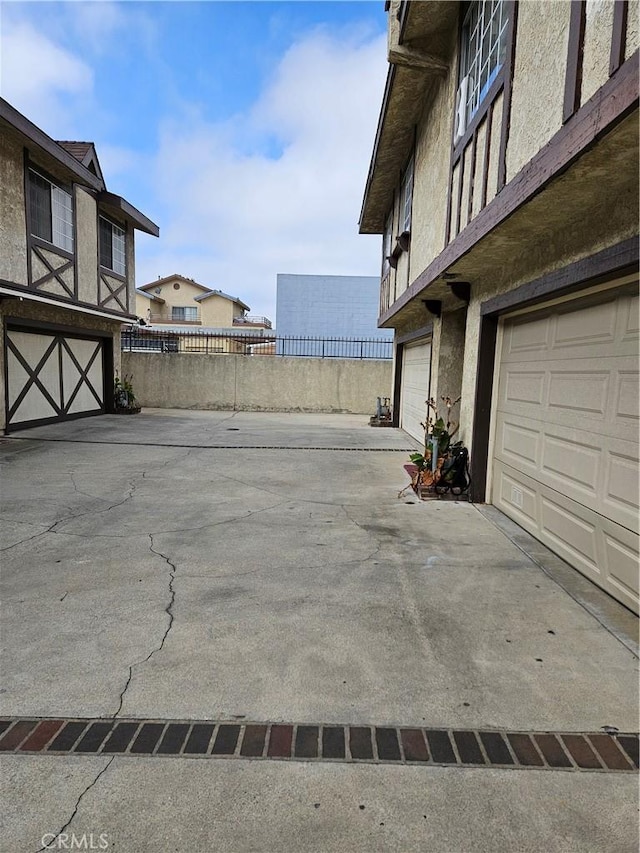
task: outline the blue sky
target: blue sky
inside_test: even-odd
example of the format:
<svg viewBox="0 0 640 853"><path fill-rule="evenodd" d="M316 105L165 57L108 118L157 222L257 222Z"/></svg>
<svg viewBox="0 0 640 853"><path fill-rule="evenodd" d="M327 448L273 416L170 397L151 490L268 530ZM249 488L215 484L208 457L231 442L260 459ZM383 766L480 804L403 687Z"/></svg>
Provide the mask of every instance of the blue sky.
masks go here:
<svg viewBox="0 0 640 853"><path fill-rule="evenodd" d="M176 272L242 297L255 313L274 317L276 273L379 274L380 240L357 234L357 223L384 85L386 17L382 0L354 2L100 2L3 2L1 6L1 95L55 139L94 140L109 190L121 194L161 226L159 241L142 234L137 238L137 285Z"/></svg>

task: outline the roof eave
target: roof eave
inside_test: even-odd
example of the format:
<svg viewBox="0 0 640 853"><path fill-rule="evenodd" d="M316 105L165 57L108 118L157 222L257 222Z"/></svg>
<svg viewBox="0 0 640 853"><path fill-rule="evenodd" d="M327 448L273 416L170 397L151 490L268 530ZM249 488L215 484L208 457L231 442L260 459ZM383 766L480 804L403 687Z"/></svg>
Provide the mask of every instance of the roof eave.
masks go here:
<svg viewBox="0 0 640 853"><path fill-rule="evenodd" d="M4 120L16 130L33 146L40 149L60 163L80 183L96 191L101 191L105 189L105 182L83 165L71 154L23 115L5 99L0 98L0 120Z"/></svg>
<svg viewBox="0 0 640 853"><path fill-rule="evenodd" d="M129 221L136 229L157 237L159 236L159 227L123 198L115 194L105 191L99 193L98 197L98 201L101 206L112 210Z"/></svg>

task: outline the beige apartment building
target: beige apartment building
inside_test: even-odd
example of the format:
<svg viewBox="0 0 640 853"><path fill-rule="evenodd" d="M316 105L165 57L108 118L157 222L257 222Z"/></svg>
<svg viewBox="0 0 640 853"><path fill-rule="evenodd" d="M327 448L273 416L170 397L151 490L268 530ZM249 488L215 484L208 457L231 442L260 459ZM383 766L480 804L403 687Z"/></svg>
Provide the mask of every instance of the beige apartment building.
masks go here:
<svg viewBox="0 0 640 853"><path fill-rule="evenodd" d="M243 301L220 290L209 288L185 276L174 274L143 285L136 290L136 314L153 328L175 331L180 351L207 352L245 352L248 344L242 338L253 329L271 329L271 322L266 317L249 315L250 308ZM219 339L206 347L189 334L200 332L220 335Z"/></svg>
<svg viewBox="0 0 640 853"><path fill-rule="evenodd" d="M134 231L138 230L158 237L158 227L124 198L108 191L94 145L90 142L55 141L7 102L0 98L0 376L0 432L107 412L113 410L114 372L120 366L120 327L135 320Z"/></svg>
<svg viewBox="0 0 640 853"><path fill-rule="evenodd" d="M460 437L470 449L473 500L493 503L577 569L638 613L638 3L488 0L468 2L388 2L388 74L360 220L360 232L382 234L383 250L379 326L395 329L394 411L395 423L419 440L427 397L460 396Z"/></svg>

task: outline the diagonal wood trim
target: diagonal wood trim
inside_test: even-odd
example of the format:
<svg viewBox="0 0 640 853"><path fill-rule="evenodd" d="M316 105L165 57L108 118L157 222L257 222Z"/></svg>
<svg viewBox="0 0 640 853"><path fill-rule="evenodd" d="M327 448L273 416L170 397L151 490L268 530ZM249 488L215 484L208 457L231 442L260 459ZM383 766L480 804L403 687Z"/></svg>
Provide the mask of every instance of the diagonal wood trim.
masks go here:
<svg viewBox="0 0 640 853"><path fill-rule="evenodd" d="M613 75L618 69L623 64L626 50L627 22L628 14L628 0L615 0L614 7L611 51L610 55L609 76Z"/></svg>
<svg viewBox="0 0 640 853"><path fill-rule="evenodd" d="M586 17L586 0L572 0L571 5L568 42L568 51L566 71L563 113L563 124L580 108L583 62Z"/></svg>
<svg viewBox="0 0 640 853"><path fill-rule="evenodd" d="M510 4L508 28L506 37L507 53L505 61L505 77L502 110L501 131L498 164L497 193L506 185L506 153L510 129L512 90L514 73L518 8L518 0L513 0Z"/></svg>
<svg viewBox="0 0 640 853"><path fill-rule="evenodd" d="M109 279L102 275L100 275L101 283L105 285L109 293L99 304L102 307L113 298L119 304L123 311L127 310L126 306L119 297L119 294L125 289L127 284L126 280L121 283L120 286L114 289L111 285Z"/></svg>
<svg viewBox="0 0 640 853"><path fill-rule="evenodd" d="M68 414L69 410L81 388L85 383L98 403L99 407L103 407L103 402L95 390L89 379L88 374L97 356L102 350L102 345L99 341L85 369L82 368L77 359L65 340L61 337L60 341L62 350L63 347L79 372L80 377L68 401L64 406L63 413Z"/></svg>
<svg viewBox="0 0 640 853"><path fill-rule="evenodd" d="M39 372L48 360L59 341L58 337L54 338L35 368L32 368L24 358L9 336L7 334L7 340L8 348L16 358L27 373L29 378L11 407L8 409L7 418L7 424L16 412L32 386L35 385L52 407L57 414L61 414L61 407L51 396L43 384L38 377Z"/></svg>
<svg viewBox="0 0 640 853"><path fill-rule="evenodd" d="M390 321L399 310L424 291L452 265L471 250L478 242L563 173L585 152L638 107L638 51L606 82L521 170L451 243L437 256L379 319L379 326Z"/></svg>
<svg viewBox="0 0 640 853"><path fill-rule="evenodd" d="M55 268L52 265L39 249L38 247L34 245L32 251L45 267L49 270L49 275L48 273L32 283L32 286L35 290L41 288L43 284L55 277L58 282L69 295L74 298L74 292L64 280L61 276L63 272L74 266L74 262L71 259L59 267Z"/></svg>

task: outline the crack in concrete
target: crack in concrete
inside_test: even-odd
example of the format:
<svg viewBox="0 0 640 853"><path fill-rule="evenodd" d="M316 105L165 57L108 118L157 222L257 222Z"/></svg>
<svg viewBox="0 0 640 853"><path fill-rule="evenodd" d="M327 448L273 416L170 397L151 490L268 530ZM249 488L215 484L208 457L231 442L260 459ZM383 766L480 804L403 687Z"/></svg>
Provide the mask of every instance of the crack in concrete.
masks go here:
<svg viewBox="0 0 640 853"><path fill-rule="evenodd" d="M85 788L80 794L76 801L72 814L64 825L55 835L46 846L42 846L36 853L43 853L43 851L54 849L53 844L65 831L69 826L75 817L79 809L81 801L88 792L96 785L99 780L106 772L114 761L115 756L112 756L104 767L99 771L95 777ZM43 837L47 837L54 834L49 832Z"/></svg>
<svg viewBox="0 0 640 853"><path fill-rule="evenodd" d="M175 564L170 560L168 556L154 548L154 535L159 535L152 533L147 534L150 541L149 550L154 554L162 558L170 568L168 590L169 588L169 601L164 611L167 615L169 619L168 624L159 645L150 652L145 658L130 665L127 679L124 687L120 694L118 707L114 715L114 720L120 713L123 706L125 695L131 683L133 675L134 668L141 666L149 661L154 654L162 650L174 623L174 618L173 607L175 602L176 592L174 587L175 575L177 568Z"/></svg>
<svg viewBox="0 0 640 853"><path fill-rule="evenodd" d="M20 545L50 533L54 533L58 534L63 532L55 529L60 524L92 514L99 514L104 513L121 506L132 498L136 488L134 481L130 479L129 484L129 492L125 498L109 506L102 509L91 509L83 512L71 514L58 519L45 530L5 547L0 550L0 554L8 551Z"/></svg>

